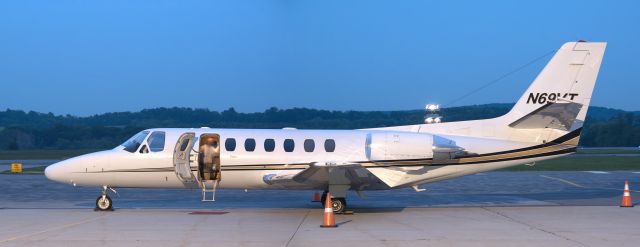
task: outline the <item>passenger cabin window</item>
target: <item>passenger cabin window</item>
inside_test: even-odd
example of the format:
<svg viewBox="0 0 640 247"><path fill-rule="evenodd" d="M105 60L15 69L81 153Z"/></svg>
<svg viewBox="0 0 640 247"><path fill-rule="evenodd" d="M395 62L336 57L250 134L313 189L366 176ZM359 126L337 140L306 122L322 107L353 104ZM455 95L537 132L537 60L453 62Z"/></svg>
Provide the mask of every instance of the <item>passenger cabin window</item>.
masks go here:
<svg viewBox="0 0 640 247"><path fill-rule="evenodd" d="M149 131L143 131L138 133L123 143L122 145L126 151L133 153L137 151L140 146L144 141L146 137L149 133Z"/></svg>
<svg viewBox="0 0 640 247"><path fill-rule="evenodd" d="M273 152L275 149L275 143L274 139L265 139L264 144L264 148L266 152Z"/></svg>
<svg viewBox="0 0 640 247"><path fill-rule="evenodd" d="M245 150L249 152L253 152L254 151L256 146L256 143L255 139L251 138L247 139L246 139L244 144L245 148Z"/></svg>
<svg viewBox="0 0 640 247"><path fill-rule="evenodd" d="M283 145L285 152L293 152L294 148L295 148L295 144L293 139L285 139L284 141L284 145Z"/></svg>
<svg viewBox="0 0 640 247"><path fill-rule="evenodd" d="M159 152L164 150L165 140L165 132L163 131L154 131L149 137L147 141L149 148L151 152Z"/></svg>
<svg viewBox="0 0 640 247"><path fill-rule="evenodd" d="M326 152L334 152L335 150L335 145L336 145L334 140L332 139L326 139L324 143L324 147Z"/></svg>
<svg viewBox="0 0 640 247"><path fill-rule="evenodd" d="M225 140L225 147L226 151L234 151L236 147L236 140L233 138L229 138Z"/></svg>
<svg viewBox="0 0 640 247"><path fill-rule="evenodd" d="M306 139L304 142L304 148L305 152L313 152L315 148L315 144L314 140L310 139Z"/></svg>

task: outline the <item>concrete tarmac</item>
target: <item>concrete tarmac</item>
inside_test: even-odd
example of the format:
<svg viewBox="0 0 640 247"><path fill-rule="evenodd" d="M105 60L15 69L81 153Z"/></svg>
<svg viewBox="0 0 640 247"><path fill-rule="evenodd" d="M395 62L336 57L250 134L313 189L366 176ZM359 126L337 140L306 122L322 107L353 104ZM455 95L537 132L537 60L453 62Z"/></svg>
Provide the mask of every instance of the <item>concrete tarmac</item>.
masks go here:
<svg viewBox="0 0 640 247"><path fill-rule="evenodd" d="M422 186L428 191L417 193L410 189L368 192L366 200L359 198L353 193L348 193L348 206L356 211L354 215L336 215L336 221L340 226L334 229L320 228L323 211L318 202L310 202L312 191L263 191L223 190L219 191L216 203L201 203L197 190L119 189L119 196L112 195L116 210L112 212L94 212L91 207L99 193L99 188L79 188L51 182L41 175L0 175L0 246L309 246L573 246L637 246L640 241L640 207L618 208L624 180L629 180L634 203L640 202L640 172L628 171L612 172L590 171L586 172L495 172L483 173ZM190 214L202 211L206 214Z"/></svg>
<svg viewBox="0 0 640 247"><path fill-rule="evenodd" d="M217 211L225 214L203 215L193 215L191 210L177 209L123 209L112 212L93 212L89 210L67 209L20 209L0 210L0 245L5 246L230 246L457 246L637 246L640 241L640 208L623 208L608 206L538 206L534 207L488 207L410 208L398 210L372 209L360 210L353 215L340 215L335 218L340 227L329 229L319 227L322 217L322 209L233 209Z"/></svg>

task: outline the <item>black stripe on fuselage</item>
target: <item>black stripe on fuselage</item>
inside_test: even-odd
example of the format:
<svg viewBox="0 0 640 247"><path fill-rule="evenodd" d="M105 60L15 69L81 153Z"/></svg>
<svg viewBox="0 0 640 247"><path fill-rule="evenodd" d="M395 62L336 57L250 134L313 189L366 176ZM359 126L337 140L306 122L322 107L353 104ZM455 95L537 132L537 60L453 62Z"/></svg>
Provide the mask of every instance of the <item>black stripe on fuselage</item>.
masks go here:
<svg viewBox="0 0 640 247"><path fill-rule="evenodd" d="M364 164L372 163L378 165L366 167L366 168L385 167L402 167L433 166L466 165L518 160L573 153L576 151L576 147L573 147L565 149L530 155L507 158L465 162L455 163L432 164L432 158L416 159L383 160L363 161L354 161L350 162ZM468 158L483 157L495 155L501 155L538 149L559 145L580 135L582 128L579 128L552 141L546 143L524 148L510 150L491 153L463 156L458 158ZM247 165L225 165L221 167L223 171L241 171L264 170L302 170L306 167L287 167L269 168L269 166L275 167L280 166L292 166L301 165L308 166L310 163L296 163L292 164L269 164ZM125 169L106 171L102 172L171 172L175 170L174 167L165 167L161 168L151 168ZM414 164L380 164L383 163L396 163L398 162L421 162ZM244 167L255 167L260 165L264 168L241 168ZM103 173L101 172L89 172L92 173ZM197 171L197 169L192 169L192 171Z"/></svg>
<svg viewBox="0 0 640 247"><path fill-rule="evenodd" d="M408 164L400 164L378 165L366 167L364 168L377 168L400 167L432 166L443 166L466 165L481 164L486 163L510 161L527 159L558 155L574 153L577 149L573 146L572 148L537 154L508 158L479 161L456 163L450 163L436 164L430 163ZM272 164L270 165L243 165L233 166L234 168L229 168L229 166L222 166L222 171L247 171L270 170L302 170L307 169L302 167L298 168L268 168L268 166L281 166ZM89 172L92 173L119 172L174 172L174 167L164 167L166 168L145 169L147 168L137 169L128 169L99 172ZM263 166L263 168L240 168L243 166ZM191 171L197 171L196 169Z"/></svg>
<svg viewBox="0 0 640 247"><path fill-rule="evenodd" d="M480 154L465 156L459 157L461 158L472 157L482 157L486 156L506 154L518 152L527 151L556 145L561 144L574 138L579 136L581 132L582 128L579 128L558 138L552 141L545 143L524 148L496 152L490 153Z"/></svg>
<svg viewBox="0 0 640 247"><path fill-rule="evenodd" d="M558 145L570 140L580 135L581 129L583 128L579 128L550 142L545 143L524 148L510 150L490 153L469 155L457 157L458 158L468 158L483 157L497 155L501 155L513 153L533 150ZM425 158L421 159L409 159L387 160L380 160L358 161L350 161L350 163L386 163L409 162L425 162L432 161L432 158ZM232 167L255 166L281 166L288 165L292 166L297 165L307 165L310 163L292 163L290 164L273 164L251 165L226 165L222 168L226 167L230 168ZM431 164L429 163L420 163L418 164L404 164L400 166L422 166ZM479 161L474 163L483 163L492 162L493 160L487 161ZM567 153L575 152L575 147L571 149L574 150ZM464 164L472 164L468 162ZM384 167L383 165L378 167Z"/></svg>
<svg viewBox="0 0 640 247"><path fill-rule="evenodd" d="M576 147L566 149L543 153L531 155L522 156L510 158L497 159L480 161L467 162L455 163L442 163L436 164L430 163L408 164L395 164L382 165L368 166L363 168L377 168L400 167L406 167L429 166L443 166L466 165L481 164L486 163L499 162L510 161L542 157L558 155L574 153L576 151ZM228 168L222 167L222 171L240 171L263 170L302 170L306 168L266 168L270 165L256 165L259 166L266 166L263 168ZM249 166L255 166L253 165L246 165ZM238 167L243 167L241 166L235 166Z"/></svg>

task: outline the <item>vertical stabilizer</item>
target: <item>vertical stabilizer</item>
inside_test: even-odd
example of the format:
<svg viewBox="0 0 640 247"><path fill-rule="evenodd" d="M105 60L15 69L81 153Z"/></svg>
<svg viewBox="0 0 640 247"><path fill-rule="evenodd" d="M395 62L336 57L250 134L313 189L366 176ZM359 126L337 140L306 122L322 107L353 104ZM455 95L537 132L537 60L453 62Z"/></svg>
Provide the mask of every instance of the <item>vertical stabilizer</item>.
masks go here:
<svg viewBox="0 0 640 247"><path fill-rule="evenodd" d="M527 129L546 128L551 128L568 131L576 130L582 126L584 122L606 46L605 42L570 42L563 45L557 52L518 101L513 108L505 117L511 127Z"/></svg>

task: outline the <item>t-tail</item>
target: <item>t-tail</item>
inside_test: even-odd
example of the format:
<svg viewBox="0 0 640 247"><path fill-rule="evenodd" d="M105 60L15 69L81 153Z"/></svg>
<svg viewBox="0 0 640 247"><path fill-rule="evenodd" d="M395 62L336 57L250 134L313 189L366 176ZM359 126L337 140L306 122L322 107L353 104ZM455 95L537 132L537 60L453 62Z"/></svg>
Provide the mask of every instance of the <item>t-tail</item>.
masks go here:
<svg viewBox="0 0 640 247"><path fill-rule="evenodd" d="M517 102L510 112L500 119L507 122L509 127L522 130L536 130L549 132L548 140L554 140L563 136L567 137L574 136L571 144L576 145L579 139L580 132L584 123L595 84L606 46L604 42L580 42L568 42L561 47Z"/></svg>
<svg viewBox="0 0 640 247"><path fill-rule="evenodd" d="M445 135L484 138L532 144L559 143L571 146L577 146L581 130L584 123L591 98L606 46L604 42L579 42L564 43L509 112L503 116L490 119L415 125L378 128L376 130L384 130L405 131Z"/></svg>

